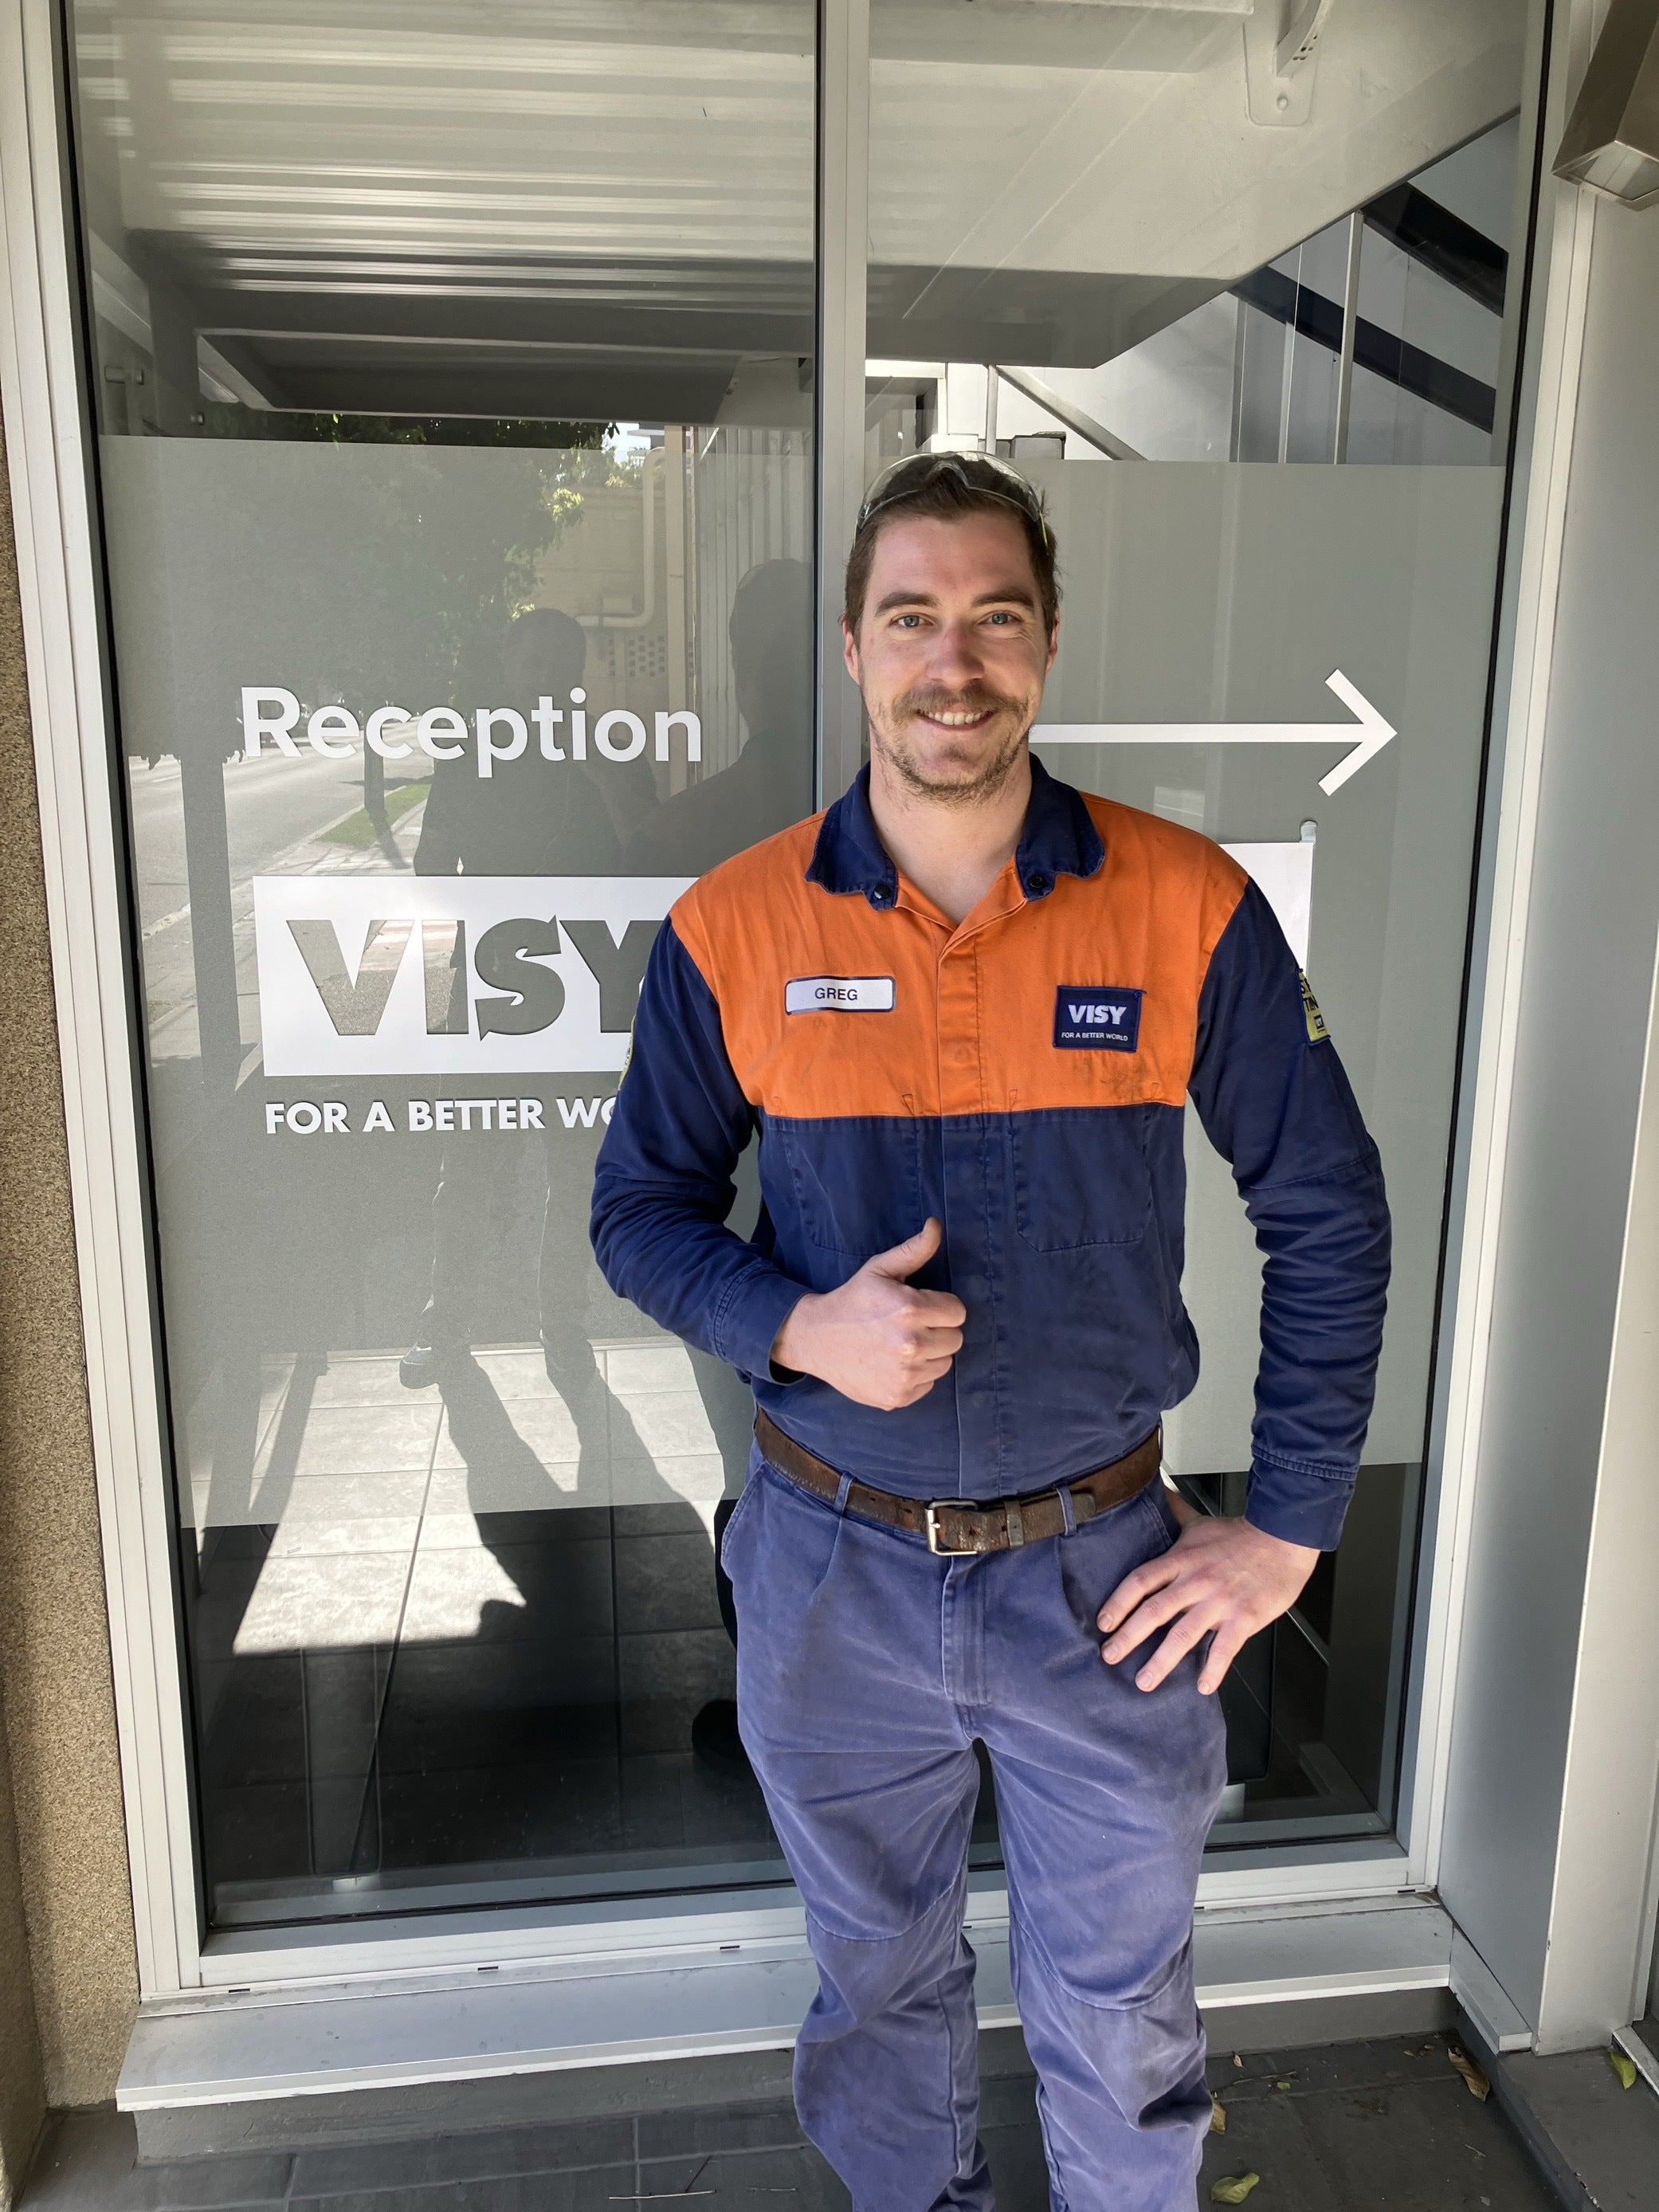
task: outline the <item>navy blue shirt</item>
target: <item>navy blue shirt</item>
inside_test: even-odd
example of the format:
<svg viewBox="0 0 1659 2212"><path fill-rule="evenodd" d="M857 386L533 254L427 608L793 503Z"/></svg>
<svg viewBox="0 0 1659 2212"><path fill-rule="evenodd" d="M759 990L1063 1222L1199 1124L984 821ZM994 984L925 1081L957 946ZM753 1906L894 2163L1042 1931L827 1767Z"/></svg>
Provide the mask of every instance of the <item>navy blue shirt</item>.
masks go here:
<svg viewBox="0 0 1659 2212"><path fill-rule="evenodd" d="M1389 1224L1379 1159L1313 998L1263 895L1218 846L1160 818L1073 790L1032 762L1033 793L1020 848L984 901L957 927L900 877L876 835L865 775L837 805L712 871L678 902L656 939L640 999L630 1061L598 1163L593 1246L608 1282L658 1322L737 1367L782 1429L831 1465L902 1495L992 1500L1072 1479L1133 1449L1194 1386L1200 1348L1183 1303L1186 1099L1230 1165L1266 1261L1248 1518L1275 1536L1328 1549L1337 1542L1372 1405L1389 1263ZM771 1365L775 1334L803 1291L837 1288L866 1260L912 1236L931 1213L943 1223L943 1246L915 1282L955 1291L969 1310L963 1347L948 1375L912 1407L882 1412ZM763 1210L752 1239L728 1229L737 1158L757 1131Z"/></svg>

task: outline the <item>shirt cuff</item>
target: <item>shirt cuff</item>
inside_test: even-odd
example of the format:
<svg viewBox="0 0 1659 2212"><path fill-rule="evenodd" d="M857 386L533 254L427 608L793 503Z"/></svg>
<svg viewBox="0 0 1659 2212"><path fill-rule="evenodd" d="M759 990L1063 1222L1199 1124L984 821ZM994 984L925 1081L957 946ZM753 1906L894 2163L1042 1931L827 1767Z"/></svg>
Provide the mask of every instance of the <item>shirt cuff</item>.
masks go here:
<svg viewBox="0 0 1659 2212"><path fill-rule="evenodd" d="M1355 1478L1278 1462L1258 1456L1254 1461L1249 1482L1245 1520L1267 1534L1292 1544L1328 1552L1337 1549Z"/></svg>
<svg viewBox="0 0 1659 2212"><path fill-rule="evenodd" d="M719 1308L711 1328L712 1346L718 1356L750 1381L756 1377L786 1383L801 1380L793 1371L773 1367L770 1350L786 1319L807 1292L806 1288L774 1268L764 1267L738 1278Z"/></svg>

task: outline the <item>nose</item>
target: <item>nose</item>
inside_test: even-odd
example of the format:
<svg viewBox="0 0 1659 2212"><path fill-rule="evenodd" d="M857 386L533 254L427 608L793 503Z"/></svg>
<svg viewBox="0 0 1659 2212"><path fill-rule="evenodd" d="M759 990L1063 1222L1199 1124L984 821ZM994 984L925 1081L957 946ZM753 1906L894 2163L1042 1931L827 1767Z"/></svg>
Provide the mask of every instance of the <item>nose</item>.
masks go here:
<svg viewBox="0 0 1659 2212"><path fill-rule="evenodd" d="M975 631L970 621L951 621L940 623L934 634L932 650L928 658L928 672L934 682L962 689L984 677L984 661Z"/></svg>

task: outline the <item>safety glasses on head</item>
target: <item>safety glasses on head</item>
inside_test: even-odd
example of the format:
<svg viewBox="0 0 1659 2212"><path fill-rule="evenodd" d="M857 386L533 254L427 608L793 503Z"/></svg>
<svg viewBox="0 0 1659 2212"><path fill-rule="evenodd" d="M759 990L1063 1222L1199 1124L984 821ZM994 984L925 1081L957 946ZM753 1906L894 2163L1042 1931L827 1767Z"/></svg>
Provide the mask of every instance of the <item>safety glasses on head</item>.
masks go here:
<svg viewBox="0 0 1659 2212"><path fill-rule="evenodd" d="M1045 546L1051 541L1041 495L1020 473L996 456L945 453L906 456L889 465L872 484L859 511L855 532L860 534L873 517L890 506L922 492L940 479L953 479L967 490L1003 500L1018 510L1037 530Z"/></svg>

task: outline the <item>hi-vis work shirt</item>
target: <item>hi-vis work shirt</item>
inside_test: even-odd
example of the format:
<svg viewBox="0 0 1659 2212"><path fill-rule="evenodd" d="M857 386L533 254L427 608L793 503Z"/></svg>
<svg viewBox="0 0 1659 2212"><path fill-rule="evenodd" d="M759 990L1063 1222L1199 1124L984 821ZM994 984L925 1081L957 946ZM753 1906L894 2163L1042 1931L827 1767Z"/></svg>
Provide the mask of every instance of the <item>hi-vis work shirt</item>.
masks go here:
<svg viewBox="0 0 1659 2212"><path fill-rule="evenodd" d="M1389 1271L1389 1224L1379 1160L1315 1003L1264 896L1218 845L1158 817L1073 790L1032 762L1033 793L1018 854L960 927L900 878L876 835L865 774L830 809L713 870L678 901L656 939L639 1001L631 1056L597 1166L593 1246L608 1282L655 1321L738 1369L780 1428L836 1468L901 1495L987 1500L1060 1484L1132 1449L1195 1384L1200 1348L1182 1302L1185 1099L1231 1165L1266 1261L1248 1518L1275 1536L1328 1549L1337 1541L1372 1403ZM912 1236L932 1213L944 1224L942 1249L914 1283L956 1293L967 1310L963 1343L950 1372L911 1407L881 1412L770 1364L775 1334L802 1293L837 1288L866 1260ZM737 1159L757 1128L763 1208L752 1240L728 1230Z"/></svg>

